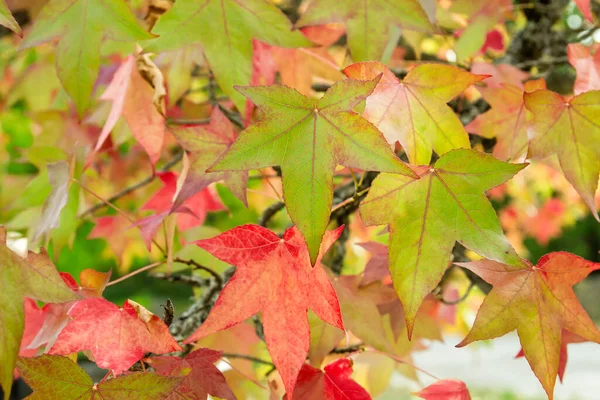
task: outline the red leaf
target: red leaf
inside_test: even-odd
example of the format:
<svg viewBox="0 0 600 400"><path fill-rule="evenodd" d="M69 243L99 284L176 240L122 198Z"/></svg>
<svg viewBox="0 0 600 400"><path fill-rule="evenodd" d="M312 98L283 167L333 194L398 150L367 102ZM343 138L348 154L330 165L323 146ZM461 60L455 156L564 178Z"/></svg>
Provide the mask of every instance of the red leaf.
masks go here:
<svg viewBox="0 0 600 400"><path fill-rule="evenodd" d="M370 400L371 397L366 390L353 380L351 379L352 369L352 360L344 358L333 362L325 367L323 371L306 364L302 367L296 383L296 387L293 393L294 397L298 399L350 400ZM283 400L288 399L287 393Z"/></svg>
<svg viewBox="0 0 600 400"><path fill-rule="evenodd" d="M261 311L266 343L274 363L281 375L287 392L292 392L299 372L307 356L309 345L309 327L306 310L311 309L323 320L333 326L343 329L343 325L337 296L325 272L319 262L321 257L342 232L343 227L326 233L314 269L311 265L307 247L298 229L294 227L287 230L282 239L266 228L255 225L245 225L233 229L214 238L195 242L201 247L221 260L237 267L235 274L225 286L208 317L201 327L187 339L185 343L190 343L200 338L235 325Z"/></svg>
<svg viewBox="0 0 600 400"><path fill-rule="evenodd" d="M232 400L237 399L227 384L223 373L213 364L220 359L222 352L204 348L200 348L186 356L184 359L178 357L170 356L153 357L146 360L159 374L166 376L180 376L181 369L189 369L190 373L186 377L177 389L168 397L164 400L173 400L185 398L196 399L206 399L208 395L214 396L225 399Z"/></svg>
<svg viewBox="0 0 600 400"><path fill-rule="evenodd" d="M427 400L470 400L471 398L468 390L464 382L457 380L445 379L447 380L440 380L418 392L413 394Z"/></svg>
<svg viewBox="0 0 600 400"><path fill-rule="evenodd" d="M591 10L591 4L590 0L574 0L574 2L577 6L583 15L588 21L592 22L593 20L593 16Z"/></svg>
<svg viewBox="0 0 600 400"><path fill-rule="evenodd" d="M21 341L19 355L25 357L33 357L37 352L37 348L29 348L29 345L33 340L44 323L45 311L44 309L40 309L34 300L26 298L24 303L25 315L25 322L23 335Z"/></svg>
<svg viewBox="0 0 600 400"><path fill-rule="evenodd" d="M130 300L126 301L122 309L104 299L98 298L88 298L78 302L69 310L68 315L71 320L59 335L57 341L50 350L50 354L69 354L77 351L90 350L97 364L101 368L110 369L115 376L127 370L135 363L142 358L147 351L159 354L182 350L170 334L168 328L160 319Z"/></svg>
<svg viewBox="0 0 600 400"><path fill-rule="evenodd" d="M379 281L390 276L388 256L388 250L387 246L376 242L367 242L365 243L357 243L362 247L370 253L371 253L371 257L365 267L364 274L360 286L365 286L376 281Z"/></svg>

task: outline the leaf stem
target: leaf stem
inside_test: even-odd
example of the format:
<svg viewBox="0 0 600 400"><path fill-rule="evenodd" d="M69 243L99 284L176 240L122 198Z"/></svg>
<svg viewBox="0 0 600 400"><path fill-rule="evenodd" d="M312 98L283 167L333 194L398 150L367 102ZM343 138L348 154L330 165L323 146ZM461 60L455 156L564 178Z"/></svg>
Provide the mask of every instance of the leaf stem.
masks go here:
<svg viewBox="0 0 600 400"><path fill-rule="evenodd" d="M132 277L132 276L136 275L140 273L156 267L160 265L164 264L164 262L155 262L157 263L150 264L134 271L117 279L110 282L106 285L107 287L121 282Z"/></svg>

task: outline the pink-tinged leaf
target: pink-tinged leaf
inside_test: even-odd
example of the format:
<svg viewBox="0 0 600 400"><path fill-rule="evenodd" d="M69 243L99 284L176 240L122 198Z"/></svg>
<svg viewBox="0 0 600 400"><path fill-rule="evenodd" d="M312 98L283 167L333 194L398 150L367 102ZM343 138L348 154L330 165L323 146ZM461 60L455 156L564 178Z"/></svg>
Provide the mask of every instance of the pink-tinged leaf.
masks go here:
<svg viewBox="0 0 600 400"><path fill-rule="evenodd" d="M324 270L320 265L320 258L340 235L343 227L326 233L315 267L311 267L308 251L299 230L295 227L288 229L282 239L266 228L255 225L242 225L213 238L195 242L201 247L221 260L237 267L236 272L225 286L205 322L185 342L190 343L198 339L240 323L260 311L262 315L266 344L274 363L281 375L287 392L292 392L299 372L307 356L309 345L309 327L306 313L311 308L322 320L343 330L343 325L337 296Z"/></svg>
<svg viewBox="0 0 600 400"><path fill-rule="evenodd" d="M294 398L302 400L307 399L338 400L371 400L371 397L366 390L351 378L353 364L351 359L343 358L326 365L324 371L305 364L300 371L293 394ZM284 400L291 400L292 396L285 395Z"/></svg>
<svg viewBox="0 0 600 400"><path fill-rule="evenodd" d="M69 354L77 351L90 350L96 362L99 367L109 369L116 375L128 370L134 363L142 358L146 352L161 354L181 350L181 348L171 336L167 326L157 317L147 312L138 317L139 305L133 306L131 300L126 301L122 309L111 303L101 298L88 298L78 302L69 310L68 315L71 319L67 325L60 333L54 345L50 350L50 354Z"/></svg>
<svg viewBox="0 0 600 400"><path fill-rule="evenodd" d="M170 396L183 380L183 374L173 377L166 377L155 373L147 372L128 373L112 379L104 380L97 384L87 374L81 367L66 357L54 355L43 355L35 358L20 358L17 364L18 370L21 376L34 392L28 399L52 399L59 398L63 400L140 400L162 400Z"/></svg>
<svg viewBox="0 0 600 400"><path fill-rule="evenodd" d="M594 199L600 171L600 112L600 91L592 91L581 94L568 100L557 94L548 90L538 90L524 95L525 106L533 113L533 118L528 131L529 141L529 157L535 159L542 159L553 155L557 156L561 170L567 179L577 191L588 206L596 219L600 221Z"/></svg>
<svg viewBox="0 0 600 400"><path fill-rule="evenodd" d="M545 89L545 84L543 80L527 82L523 88L509 84L501 84L478 89L484 98L491 106L491 110L479 115L464 128L469 132L490 139L496 137L497 141L493 150L493 155L499 159L516 162L521 162L525 160L528 148L528 131L529 123L532 117L524 102L523 97L526 91L531 91Z"/></svg>
<svg viewBox="0 0 600 400"><path fill-rule="evenodd" d="M483 62L477 62L472 65L471 69L471 73L479 75L489 75L483 82L489 87L500 87L504 83L523 88L523 81L529 77L529 74L509 64L494 64Z"/></svg>
<svg viewBox="0 0 600 400"><path fill-rule="evenodd" d="M586 278L591 272L600 269L600 263L595 263L566 252L554 252L542 256L536 266L528 263L518 266L510 266L496 261L484 260L459 264L475 273L493 286L479 310L471 331L457 347L461 347L478 340L485 340L502 336L516 329L527 361L549 397L552 400L554 387L560 366L562 334L566 330L587 340L600 343L600 332L581 305L574 292L572 286Z"/></svg>
<svg viewBox="0 0 600 400"><path fill-rule="evenodd" d="M361 286L365 286L377 281L381 281L385 278L390 276L389 270L388 251L387 246L383 244L375 242L368 242L364 243L357 243L372 255L365 267L363 278L360 284Z"/></svg>
<svg viewBox="0 0 600 400"><path fill-rule="evenodd" d="M427 400L471 400L471 397L465 383L459 380L445 379L436 382L420 391L421 392L414 393L414 395Z"/></svg>
<svg viewBox="0 0 600 400"><path fill-rule="evenodd" d="M236 398L228 385L222 372L213 364L221 358L222 352L204 348L201 348L191 353L184 358L169 356L153 357L145 360L160 374L166 376L180 376L182 370L188 370L190 371L182 382L166 400L190 399L205 400L209 395L228 400L235 400Z"/></svg>
<svg viewBox="0 0 600 400"><path fill-rule="evenodd" d="M234 141L237 135L234 126L218 107L214 107L209 125L179 126L174 126L170 128L179 143L188 153L191 163L188 173L173 205L173 209L177 209L189 198L207 187L211 183L223 180L234 195L247 206L246 190L248 175L247 171L207 172L205 171L227 151Z"/></svg>
<svg viewBox="0 0 600 400"><path fill-rule="evenodd" d="M45 315L45 310L39 308L36 302L26 297L24 305L25 316L24 321L24 329L20 347L19 356L30 357L36 355L38 347L30 348L30 344L43 326Z"/></svg>
<svg viewBox="0 0 600 400"><path fill-rule="evenodd" d="M561 382L563 382L566 366L568 359L568 354L567 345L571 343L578 343L585 342L588 340L572 333L567 330L562 330L562 339L561 344L558 371L558 376ZM517 355L516 358L524 357L525 355L522 348Z"/></svg>
<svg viewBox="0 0 600 400"><path fill-rule="evenodd" d="M600 52L598 51L599 45L595 44L591 46L585 46L579 43L570 43L567 48L568 57L570 64L576 69L576 78L574 86L574 94L578 95L588 91L600 89Z"/></svg>
<svg viewBox="0 0 600 400"><path fill-rule="evenodd" d="M34 234L34 241L42 236L49 234L51 230L59 226L61 212L67 203L69 194L69 189L71 178L69 163L65 161L59 161L59 162L48 164L48 177L52 190L50 194L45 201L42 210L42 214L38 225Z"/></svg>
<svg viewBox="0 0 600 400"><path fill-rule="evenodd" d="M158 111L154 104L154 90L144 79L135 67L136 63L134 56L128 56L121 65L115 74L111 83L100 98L106 101L112 101L112 107L93 152L98 152L121 116L125 118L136 140L144 149L148 155L153 166L159 160L164 140L166 128L164 118Z"/></svg>
<svg viewBox="0 0 600 400"><path fill-rule="evenodd" d="M591 1L589 0L573 0L583 15L588 21L593 22L593 15L591 9Z"/></svg>
<svg viewBox="0 0 600 400"><path fill-rule="evenodd" d="M405 78L401 81L384 65L378 62L364 62L347 66L343 72L351 79L369 80L383 74L373 93L367 99L364 117L380 129L390 144L400 142L412 164L429 164L433 150L440 155L457 148L470 148L468 135L457 116L447 103L465 90L471 85L485 78L485 75L475 75L456 67L439 64L421 64L410 70Z"/></svg>

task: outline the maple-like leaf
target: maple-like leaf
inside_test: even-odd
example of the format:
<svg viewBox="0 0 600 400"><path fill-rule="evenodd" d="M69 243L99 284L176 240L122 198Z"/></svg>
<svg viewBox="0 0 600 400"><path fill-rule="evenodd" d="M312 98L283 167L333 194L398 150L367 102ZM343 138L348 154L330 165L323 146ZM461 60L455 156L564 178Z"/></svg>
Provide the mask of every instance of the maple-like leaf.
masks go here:
<svg viewBox="0 0 600 400"><path fill-rule="evenodd" d="M45 313L43 309L39 308L36 301L25 297L24 308L24 329L20 346L19 356L28 357L34 356L37 352L37 347L30 346L35 337L43 325L45 317Z"/></svg>
<svg viewBox="0 0 600 400"><path fill-rule="evenodd" d="M309 99L293 89L280 85L256 87L238 87L237 89L262 109L265 114L263 119L244 130L229 149L208 171L250 170L277 165L281 166L286 208L292 220L300 230L308 246L311 262L316 260L321 240L329 221L333 197L333 177L336 166L340 164L353 168L400 173L416 178L415 174L392 152L382 135L371 123L350 110L364 99L375 89L378 79L369 81L344 80L334 84L321 99Z"/></svg>
<svg viewBox="0 0 600 400"><path fill-rule="evenodd" d="M600 91L594 91L583 93L568 100L557 94L548 90L538 90L524 95L525 106L533 113L533 119L528 132L529 140L529 157L534 158L544 158L549 156L556 155L563 173L567 179L577 191L588 206L596 219L600 221L595 205L594 195L597 187L600 170L600 148L598 144L600 140Z"/></svg>
<svg viewBox="0 0 600 400"><path fill-rule="evenodd" d="M22 32L20 27L8 8L4 0L0 0L0 24L8 28L20 36L22 36Z"/></svg>
<svg viewBox="0 0 600 400"><path fill-rule="evenodd" d="M64 400L135 400L139 399L150 400L162 400L171 394L184 378L182 374L175 377L166 377L152 372L140 372L127 374L95 384L91 377L79 366L67 357L54 355L43 355L35 358L20 358L17 363L18 370L21 376L35 392L26 399L37 400L57 398Z"/></svg>
<svg viewBox="0 0 600 400"><path fill-rule="evenodd" d="M430 385L415 394L414 395L427 400L471 400L470 394L464 382L452 379L443 379L445 380L440 380Z"/></svg>
<svg viewBox="0 0 600 400"><path fill-rule="evenodd" d="M499 87L501 84L506 83L522 88L523 86L523 81L527 79L530 75L520 69L508 64L492 64L485 62L474 62L471 67L471 73L479 75L488 75L484 82L487 87Z"/></svg>
<svg viewBox="0 0 600 400"><path fill-rule="evenodd" d="M135 41L153 38L150 34L140 27L128 6L123 0L52 0L42 9L33 26L21 44L21 48L27 48L58 39L56 58L57 74L64 88L75 103L80 118L90 105L94 83L98 75L101 56L101 43L103 38L108 38L119 41Z"/></svg>
<svg viewBox="0 0 600 400"><path fill-rule="evenodd" d="M24 331L24 305L25 297L40 301L58 303L73 300L78 298L63 281L44 249L38 254L29 251L27 258L23 259L9 249L6 244L6 231L0 226L0 288L0 350L0 386L4 391L4 399L9 400L15 363L20 347Z"/></svg>
<svg viewBox="0 0 600 400"><path fill-rule="evenodd" d="M291 30L291 24L284 14L268 1L264 0L208 0L200 2L196 0L178 0L171 9L161 16L151 32L160 36L147 44L146 50L154 52L169 51L185 46L200 43L210 66L219 85L232 100L244 116L245 114L245 98L232 89L234 85L246 85L250 83L252 72L252 39L254 38L272 45L283 47L310 47L312 43L299 32Z"/></svg>
<svg viewBox="0 0 600 400"><path fill-rule="evenodd" d="M386 245L376 242L368 242L364 243L357 243L363 248L369 252L371 256L365 267L364 273L360 285L365 286L377 281L380 281L390 275L388 267L389 263L388 258L388 249Z"/></svg>
<svg viewBox="0 0 600 400"><path fill-rule="evenodd" d="M223 180L234 195L247 206L246 190L248 175L247 171L217 172L206 172L206 170L228 150L237 136L233 125L230 121L216 105L212 111L209 125L171 126L170 130L180 144L188 153L190 161L190 168L172 207L176 209L190 197L204 189L211 183Z"/></svg>
<svg viewBox="0 0 600 400"><path fill-rule="evenodd" d="M78 302L69 310L68 315L71 319L60 333L54 345L50 350L49 354L69 354L77 351L90 350L97 364L101 368L110 369L115 376L127 370L147 352L162 354L182 350L170 334L168 328L158 317L150 313L131 300L127 300L122 309L102 298L88 298Z"/></svg>
<svg viewBox="0 0 600 400"><path fill-rule="evenodd" d="M222 372L213 364L221 358L222 352L204 348L201 348L189 354L184 359L173 356L169 356L153 357L145 360L160 374L166 376L181 376L181 371L189 370L189 372L179 386L165 400L191 399L204 400L210 395L229 400L235 400L236 398L228 385Z"/></svg>
<svg viewBox="0 0 600 400"><path fill-rule="evenodd" d="M574 94L578 95L588 91L600 89L600 53L598 50L599 46L596 44L592 46L588 46L578 43L570 43L567 48L568 57L569 63L576 69L576 79L574 85Z"/></svg>
<svg viewBox="0 0 600 400"><path fill-rule="evenodd" d="M530 111L525 107L523 96L526 92L545 89L545 80L526 81L524 89L507 83L485 88L478 88L486 102L490 104L491 110L479 115L464 128L469 132L489 139L496 138L498 142L494 145L493 156L503 160L521 162L525 160L528 148L528 123L531 119Z"/></svg>
<svg viewBox="0 0 600 400"><path fill-rule="evenodd" d="M293 397L297 399L348 400L371 400L371 397L367 391L351 378L353 363L351 359L343 358L326 365L323 371L306 364L302 368L298 376L296 386L293 392ZM292 396L285 395L284 400L291 400Z"/></svg>
<svg viewBox="0 0 600 400"><path fill-rule="evenodd" d="M94 149L94 153L98 152L121 116L124 117L135 139L144 149L148 155L153 167L159 159L163 145L166 128L164 118L158 111L154 104L154 90L142 76L136 67L136 58L132 55L124 60L114 75L112 80L100 98L101 100L112 101L112 107Z"/></svg>
<svg viewBox="0 0 600 400"><path fill-rule="evenodd" d="M384 65L378 62L366 62L350 65L343 70L348 77L355 79L369 80L383 74L373 93L367 99L363 116L381 130L390 144L398 142L402 145L411 164L428 164L433 150L440 155L457 148L470 148L469 136L457 116L447 103L473 84L485 78L485 75L475 75L456 67L439 64L421 64L410 70L405 78L401 81Z"/></svg>
<svg viewBox="0 0 600 400"><path fill-rule="evenodd" d="M300 27L312 25L322 25L328 23L345 23L348 37L348 44L354 61L381 60L387 43L390 37L390 30L394 25L409 29L427 31L432 28L428 17L418 0L372 0L368 1L356 0L349 0L341 2L334 0L313 0L296 25Z"/></svg>
<svg viewBox="0 0 600 400"><path fill-rule="evenodd" d="M409 336L411 336L415 318L424 297L435 288L449 264L452 256L452 249L456 241L483 256L492 259L518 265L522 262L504 236L495 212L484 192L506 181L527 164L510 164L500 161L489 155L472 150L458 149L445 154L436 162L434 167L414 167L420 177L419 181L395 174L380 174L373 183L368 195L361 204L360 212L363 220L367 225L389 224L390 233L389 252L389 265L394 285L404 308Z"/></svg>
<svg viewBox="0 0 600 400"><path fill-rule="evenodd" d="M309 326L306 314L310 308L323 320L337 328L344 329L337 296L324 270L319 264L320 258L340 235L343 227L326 233L315 268L311 266L308 250L297 227L289 228L281 239L268 229L255 225L242 225L213 238L195 242L202 248L221 260L237 267L236 272L223 289L205 322L184 342L188 343L239 323L261 311L267 347L288 392L292 392L298 374L306 358L309 346Z"/></svg>
<svg viewBox="0 0 600 400"><path fill-rule="evenodd" d="M559 368L563 328L587 340L600 343L600 332L581 305L572 289L573 285L583 280L589 273L600 268L600 263L594 263L566 252L554 252L543 256L535 266L528 262L517 266L511 266L494 261L484 260L458 264L472 271L494 287L486 297L478 312L473 326L466 338L456 346L461 347L475 341L499 337L516 329L526 358L551 400Z"/></svg>

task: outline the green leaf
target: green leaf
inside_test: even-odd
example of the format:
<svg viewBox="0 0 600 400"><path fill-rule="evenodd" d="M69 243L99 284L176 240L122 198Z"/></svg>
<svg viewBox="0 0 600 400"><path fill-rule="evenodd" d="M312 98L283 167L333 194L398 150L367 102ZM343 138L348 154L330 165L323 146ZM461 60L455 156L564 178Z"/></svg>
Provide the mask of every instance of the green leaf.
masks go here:
<svg viewBox="0 0 600 400"><path fill-rule="evenodd" d="M0 24L8 28L20 36L22 36L22 32L17 22L12 15L6 4L4 0L0 0Z"/></svg>
<svg viewBox="0 0 600 400"><path fill-rule="evenodd" d="M399 173L412 177L417 177L391 150L380 132L371 124L359 115L350 110L364 100L373 90L380 77L371 81L346 80L335 83L320 100L307 98L295 90L281 85L254 87L236 87L239 91L261 108L265 114L262 120L243 131L229 149L213 167L209 168L208 172L258 169L275 165L281 166L285 201L287 210L294 224L298 226L307 243L312 263L316 260L322 237L328 224L333 195L333 177L336 166L340 164L353 168Z"/></svg>
<svg viewBox="0 0 600 400"><path fill-rule="evenodd" d="M0 385L4 391L4 400L9 399L13 378L13 372L24 328L24 297L46 302L64 302L78 299L77 295L65 284L44 250L39 254L30 252L26 260L20 257L9 249L6 244L6 231L0 227L0 288L0 350Z"/></svg>
<svg viewBox="0 0 600 400"><path fill-rule="evenodd" d="M200 43L203 47L205 55L218 83L222 89L232 100L244 116L245 98L233 90L233 85L249 85L252 72L252 40L257 39L272 45L283 47L308 47L313 44L298 31L291 31L291 24L282 12L266 0L187 0L178 0L171 9L161 16L153 29L153 33L161 36L146 45L146 50L154 52L169 51L189 45Z"/></svg>
<svg viewBox="0 0 600 400"><path fill-rule="evenodd" d="M42 10L31 30L25 38L21 45L22 49L59 39L56 54L57 74L64 88L75 103L80 118L89 106L94 84L99 71L101 42L104 37L119 41L134 41L148 39L153 36L139 26L135 18L123 0L51 0Z"/></svg>
<svg viewBox="0 0 600 400"><path fill-rule="evenodd" d="M314 25L318 25L335 22L345 22L348 38L348 44L354 61L382 60L388 39L390 35L392 25L401 26L405 28L426 31L432 29L427 15L418 0L347 0L343 1L335 0L314 0L297 23L299 27Z"/></svg>
<svg viewBox="0 0 600 400"><path fill-rule="evenodd" d="M38 357L28 358L20 357L17 363L17 367L21 376L35 392L27 399L36 400L55 398L59 392L61 400L91 400L95 399L112 400L138 399L151 400L162 400L168 397L182 381L184 377L169 377L150 372L140 372L124 374L112 379L95 384L85 371L67 357L54 355L43 355Z"/></svg>
<svg viewBox="0 0 600 400"><path fill-rule="evenodd" d="M520 265L522 261L505 238L496 215L484 192L508 180L528 164L511 164L500 161L490 155L467 149L457 149L447 153L438 160L433 168L426 166L414 167L421 179L413 180L400 175L380 174L374 182L367 197L361 204L360 213L366 225L389 224L390 233L389 256L389 265L395 288L404 307L409 336L411 335L417 313L424 297L434 289L451 261L452 249L456 241L486 258L512 265Z"/></svg>

